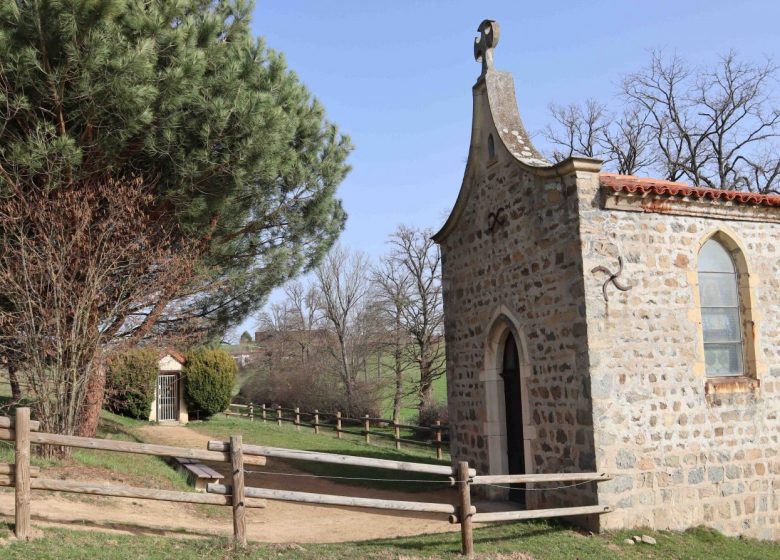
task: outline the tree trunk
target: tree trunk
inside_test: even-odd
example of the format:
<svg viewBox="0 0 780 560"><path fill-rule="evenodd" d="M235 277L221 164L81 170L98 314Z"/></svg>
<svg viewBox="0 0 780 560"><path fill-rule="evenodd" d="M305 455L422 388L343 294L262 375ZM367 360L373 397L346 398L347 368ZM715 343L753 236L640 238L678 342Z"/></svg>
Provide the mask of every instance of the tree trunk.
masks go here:
<svg viewBox="0 0 780 560"><path fill-rule="evenodd" d="M400 364L397 360L396 365L395 378L395 390L393 402L393 423L400 423L400 417L402 405L403 389L403 370L400 366Z"/></svg>
<svg viewBox="0 0 780 560"><path fill-rule="evenodd" d="M347 378L345 381L347 403L346 401L346 417L352 417L353 401L353 388L352 384L351 379Z"/></svg>
<svg viewBox="0 0 780 560"><path fill-rule="evenodd" d="M402 405L403 391L403 350L401 342L401 334L400 313L396 313L396 334L394 344L395 391L393 401L393 423L400 423L400 417Z"/></svg>
<svg viewBox="0 0 780 560"><path fill-rule="evenodd" d="M422 413L423 409L424 409L433 404L433 390L432 383L430 380L426 382L421 384L420 391L420 410Z"/></svg>
<svg viewBox="0 0 780 560"><path fill-rule="evenodd" d="M7 366L8 373L12 396L13 401L16 403L20 402L22 396L21 389L17 373L18 369L16 362L9 358Z"/></svg>
<svg viewBox="0 0 780 560"><path fill-rule="evenodd" d="M78 435L85 437L94 437L96 433L104 400L105 392L106 374L105 365L101 359L95 365L89 379L86 390L86 395L83 407L79 416L77 431Z"/></svg>
<svg viewBox="0 0 780 560"><path fill-rule="evenodd" d="M419 406L419 412L422 413L424 409L433 403L432 384L433 384L432 373L432 364L429 355L429 346L423 342L419 342L420 369L419 394L420 399Z"/></svg>
<svg viewBox="0 0 780 560"><path fill-rule="evenodd" d="M338 336L342 373L342 377L345 385L347 402L346 411L347 416L351 417L353 412L353 378L352 378L348 362L345 337L340 333Z"/></svg>

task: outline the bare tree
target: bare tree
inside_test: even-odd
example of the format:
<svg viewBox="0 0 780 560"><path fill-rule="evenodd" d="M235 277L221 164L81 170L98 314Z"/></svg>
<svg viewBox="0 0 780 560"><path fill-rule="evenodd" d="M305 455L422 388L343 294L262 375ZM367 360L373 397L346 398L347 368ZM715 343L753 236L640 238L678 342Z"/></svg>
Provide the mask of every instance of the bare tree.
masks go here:
<svg viewBox="0 0 780 560"><path fill-rule="evenodd" d="M554 146L553 159L559 161L577 155L598 158L603 156L602 138L604 130L608 127L606 110L605 106L593 99L588 99L583 106L573 103L567 106L560 106L552 103L549 107L549 111L557 126L547 126L544 132L545 138Z"/></svg>
<svg viewBox="0 0 780 560"><path fill-rule="evenodd" d="M316 285L324 322L335 337L338 343L337 356L339 374L346 392L347 414L352 414L358 370L355 366L354 352L355 348L355 334L358 318L362 310L368 290L367 274L368 264L366 256L358 252L351 252L337 245L328 254L320 265L315 269Z"/></svg>
<svg viewBox="0 0 780 560"><path fill-rule="evenodd" d="M122 349L126 342L114 339L116 318L124 315L128 305L142 301L151 305L156 293L180 281L180 275L192 272L186 267L188 248L175 243L163 216L151 216L147 206L153 203L150 188L138 179L117 180L96 178L91 181L52 191L45 185L27 191L24 196L1 198L0 203L0 351L8 358L45 429L55 433L73 434L84 425L84 409L90 409L90 399L102 399L103 395L88 390L95 376L105 376L105 360L111 352Z"/></svg>
<svg viewBox="0 0 780 560"><path fill-rule="evenodd" d="M598 140L603 149L603 153L607 163L613 167L618 174L633 175L653 166L658 158L654 149L654 138L648 122L648 113L635 105L630 105L624 109L622 116L616 119L610 118L610 125L603 128Z"/></svg>
<svg viewBox="0 0 780 560"><path fill-rule="evenodd" d="M288 331L292 326L293 319L291 316L292 314L287 302L276 302L269 305L258 314L257 321L257 328L262 331L270 333L282 333Z"/></svg>
<svg viewBox="0 0 780 560"><path fill-rule="evenodd" d="M557 160L576 155L604 158L613 170L625 174L633 174L646 169L671 181L686 180L696 185L713 188L745 190L767 193L780 191L780 107L772 93L778 77L778 67L770 61L755 63L742 61L734 52L729 52L710 67L692 67L676 55L667 58L658 52L653 52L648 66L624 78L620 98L626 102L619 119L597 102L589 100L581 107L575 104L567 107L551 106L551 114L556 124L547 128L544 134L553 147L552 157Z"/></svg>
<svg viewBox="0 0 780 560"><path fill-rule="evenodd" d="M392 256L384 256L379 266L375 267L372 273L379 318L389 335L383 347L389 350L392 356L392 367L394 380L393 403L393 422L400 423L400 415L404 397L408 395L405 386L405 380L413 362L408 359L407 350L410 340L409 334L404 323L405 312L410 303L412 297L411 293L412 285L411 276L407 268L402 264L401 260Z"/></svg>
<svg viewBox="0 0 780 560"><path fill-rule="evenodd" d="M444 348L442 343L443 325L443 309L439 249L431 238L433 232L401 226L391 235L390 242L393 248L391 258L396 260L409 277L410 284L409 297L403 311L403 323L413 342L410 346L412 357L419 367L419 380L418 385L420 410L433 404L432 384L445 373Z"/></svg>
<svg viewBox="0 0 780 560"><path fill-rule="evenodd" d="M769 91L777 76L777 67L771 62L756 64L740 61L734 52L727 53L712 67L692 70L676 56L666 59L659 52L654 52L649 66L625 79L623 87L625 96L644 107L649 116L661 162L669 180L685 178L697 185L726 189L741 189L768 192L777 189L777 177L770 172L765 177L762 172L774 168L780 160L780 150L776 141L780 133L780 113Z"/></svg>
<svg viewBox="0 0 780 560"><path fill-rule="evenodd" d="M309 359L312 345L315 337L322 324L322 314L319 306L317 290L311 285L307 286L300 282L295 281L286 285L284 289L287 299L287 310L290 317L291 329L290 335L300 349L301 365L306 365Z"/></svg>

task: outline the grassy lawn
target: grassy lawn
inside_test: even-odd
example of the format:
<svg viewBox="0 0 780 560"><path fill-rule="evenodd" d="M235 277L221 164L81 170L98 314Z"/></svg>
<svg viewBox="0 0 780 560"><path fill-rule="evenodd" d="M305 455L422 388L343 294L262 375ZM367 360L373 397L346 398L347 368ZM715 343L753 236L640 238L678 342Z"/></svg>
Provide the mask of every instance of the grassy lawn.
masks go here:
<svg viewBox="0 0 780 560"><path fill-rule="evenodd" d="M144 486L169 489L190 490L185 476L169 466L161 457L108 451L97 451L74 448L72 460L84 466L106 469L114 473L124 475L142 480ZM148 425L148 422L130 419L103 411L97 437L108 439L115 439L129 441L139 441L132 428Z"/></svg>
<svg viewBox="0 0 780 560"><path fill-rule="evenodd" d="M321 428L319 434L314 434L313 429L302 422L301 430L297 431L292 423L285 422L280 426L271 418L265 423L257 418L253 421L235 416L227 417L219 414L204 422L191 422L188 427L197 431L227 439L230 435L241 434L245 442L262 445L349 454L353 455L384 456L401 460L428 462L435 463L435 449L404 444L401 450L395 450L393 440L384 438L372 437L371 444L366 444L361 437L345 433L341 439L336 438L334 429ZM359 430L362 428L345 425L344 429ZM449 465L449 458L445 457L445 462Z"/></svg>
<svg viewBox="0 0 780 560"><path fill-rule="evenodd" d="M397 451L392 446L392 442L377 445L367 444L354 436L346 436L340 440L331 433L314 434L311 428L302 427L300 432L296 431L294 425L285 423L281 427L270 421L266 423L256 420L252 422L246 419L218 415L207 421L190 423L188 427L217 439L227 440L230 435L242 435L244 442L250 444L353 455L395 460L449 465L449 457L445 456L445 461L436 461L433 450L408 446ZM435 481L431 483L417 483L408 485L414 490L425 490L440 489L442 485L442 477L430 476L393 471L300 461L288 461L297 468L316 475L364 478L386 478L389 482L375 481L344 481L350 484L377 488L398 489L393 480L405 480L409 479Z"/></svg>
<svg viewBox="0 0 780 560"><path fill-rule="evenodd" d="M369 559L378 560L459 559L460 542L458 533L430 535L409 538L328 545L250 545L245 551L232 552L229 541L222 539L189 540L168 537L132 536L48 529L42 538L26 543L14 543L0 549L3 559L42 559L73 560L85 558L112 560L214 559L257 560L271 558L282 560L304 560ZM635 559L738 560L764 560L780 558L780 544L724 537L707 529L694 529L684 533L646 532L657 539L657 545L624 545L623 540L632 533L619 533L591 536L585 536L562 525L539 522L486 527L475 531L475 545L478 559L524 560L528 558L550 560L631 560Z"/></svg>

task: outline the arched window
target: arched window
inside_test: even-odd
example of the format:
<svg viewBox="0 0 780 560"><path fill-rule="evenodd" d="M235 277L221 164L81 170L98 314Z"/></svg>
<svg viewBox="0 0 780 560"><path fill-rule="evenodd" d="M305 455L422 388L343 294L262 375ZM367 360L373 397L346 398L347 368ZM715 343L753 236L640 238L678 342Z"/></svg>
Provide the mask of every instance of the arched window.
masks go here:
<svg viewBox="0 0 780 560"><path fill-rule="evenodd" d="M737 269L734 260L726 248L718 240L710 239L701 248L698 260L698 273L706 374L711 377L732 376L740 376L745 374L743 344L744 340L739 298Z"/></svg>
<svg viewBox="0 0 780 560"><path fill-rule="evenodd" d="M495 157L495 146L494 139L492 135L493 134L489 134L487 142L488 155L491 160Z"/></svg>

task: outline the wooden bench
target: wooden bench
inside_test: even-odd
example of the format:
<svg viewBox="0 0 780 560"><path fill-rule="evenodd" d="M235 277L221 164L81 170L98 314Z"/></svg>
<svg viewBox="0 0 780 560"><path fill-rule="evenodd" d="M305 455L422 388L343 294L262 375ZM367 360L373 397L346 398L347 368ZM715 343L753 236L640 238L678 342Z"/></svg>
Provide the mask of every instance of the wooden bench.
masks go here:
<svg viewBox="0 0 780 560"><path fill-rule="evenodd" d="M183 471L194 485L196 491L205 492L209 483L219 483L225 476L210 467L201 463L194 459L177 457L176 461L178 464L179 470Z"/></svg>

